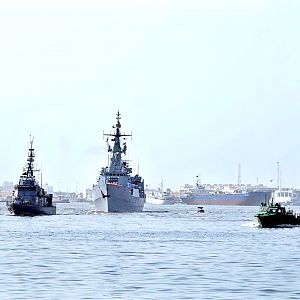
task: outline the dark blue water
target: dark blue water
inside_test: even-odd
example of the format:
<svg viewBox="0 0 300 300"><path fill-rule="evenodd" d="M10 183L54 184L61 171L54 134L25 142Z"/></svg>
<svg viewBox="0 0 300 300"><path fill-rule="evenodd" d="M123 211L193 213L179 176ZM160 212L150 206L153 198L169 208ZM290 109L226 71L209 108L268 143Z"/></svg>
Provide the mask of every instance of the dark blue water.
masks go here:
<svg viewBox="0 0 300 300"><path fill-rule="evenodd" d="M9 215L3 203L0 215L0 273L0 299L219 299L300 299L300 228L266 229L258 228L254 217L258 207L216 206L206 206L204 215L197 213L197 207L181 205L167 206L146 206L147 212L128 214L98 214L91 212L89 204L58 204L57 209L58 215L39 217L18 217Z"/></svg>

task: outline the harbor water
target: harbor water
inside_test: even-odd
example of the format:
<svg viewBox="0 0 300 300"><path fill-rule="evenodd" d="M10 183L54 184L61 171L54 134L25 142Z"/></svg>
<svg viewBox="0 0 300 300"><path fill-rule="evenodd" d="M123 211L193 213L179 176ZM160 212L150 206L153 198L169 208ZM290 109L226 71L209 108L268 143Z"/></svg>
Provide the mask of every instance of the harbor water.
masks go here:
<svg viewBox="0 0 300 300"><path fill-rule="evenodd" d="M147 205L142 213L95 213L87 203L57 204L57 215L37 217L17 217L9 214L4 203L1 203L0 220L0 247L1 251L0 268L0 299L184 299L300 299L300 227L272 229L260 229L254 216L259 207L233 206L204 206L205 213L197 213L197 207L179 204L169 206ZM300 207L294 208L300 212Z"/></svg>

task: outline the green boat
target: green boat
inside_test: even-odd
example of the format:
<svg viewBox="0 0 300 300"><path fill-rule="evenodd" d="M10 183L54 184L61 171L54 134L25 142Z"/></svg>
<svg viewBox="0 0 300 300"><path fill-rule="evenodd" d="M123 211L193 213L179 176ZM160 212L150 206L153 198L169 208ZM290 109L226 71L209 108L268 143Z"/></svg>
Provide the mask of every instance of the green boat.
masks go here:
<svg viewBox="0 0 300 300"><path fill-rule="evenodd" d="M294 225L300 225L300 214L298 213L293 213L295 212L291 209L285 209L287 208L278 203L274 204L273 205L273 201L271 204L262 203L260 209L260 211L256 214L256 218L257 217L261 227L266 228L280 227Z"/></svg>

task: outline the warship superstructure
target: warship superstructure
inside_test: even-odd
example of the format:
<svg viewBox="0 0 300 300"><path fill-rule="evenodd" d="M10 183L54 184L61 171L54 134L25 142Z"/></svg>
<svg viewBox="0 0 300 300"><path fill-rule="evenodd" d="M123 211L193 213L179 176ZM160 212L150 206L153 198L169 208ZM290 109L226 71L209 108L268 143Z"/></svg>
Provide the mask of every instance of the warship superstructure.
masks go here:
<svg viewBox="0 0 300 300"><path fill-rule="evenodd" d="M108 153L110 157L110 161L108 166L101 169L100 175L97 179L97 184L94 185L92 189L92 199L96 210L104 212L139 212L143 211L145 201L144 182L141 176L138 175L132 176L132 169L129 165L128 161L122 159L122 155L126 155L127 148L125 140L127 137L131 137L131 135L121 133L120 113L118 111L116 119L116 125L113 125L114 133L104 134L107 138ZM113 142L113 148L110 146L109 141ZM125 139L123 145L121 145L121 139Z"/></svg>
<svg viewBox="0 0 300 300"><path fill-rule="evenodd" d="M7 203L9 211L17 215L27 216L44 215L56 215L56 207L52 203L52 194L48 194L39 184L35 177L34 173L38 171L33 166L35 154L34 153L33 143L33 139L30 139L30 146L28 150L28 155L26 168L24 168L23 172L19 179L19 183L15 186L15 190L13 193L12 201Z"/></svg>

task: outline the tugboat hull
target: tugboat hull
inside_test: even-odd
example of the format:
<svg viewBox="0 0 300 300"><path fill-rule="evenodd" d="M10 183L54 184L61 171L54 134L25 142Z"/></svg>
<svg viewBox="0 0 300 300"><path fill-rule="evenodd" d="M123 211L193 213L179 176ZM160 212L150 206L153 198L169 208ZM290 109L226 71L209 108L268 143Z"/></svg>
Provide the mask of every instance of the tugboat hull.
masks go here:
<svg viewBox="0 0 300 300"><path fill-rule="evenodd" d="M22 216L29 216L48 215L55 215L56 213L56 208L55 206L47 207L41 206L25 205L13 203L11 207L12 210L15 215Z"/></svg>

